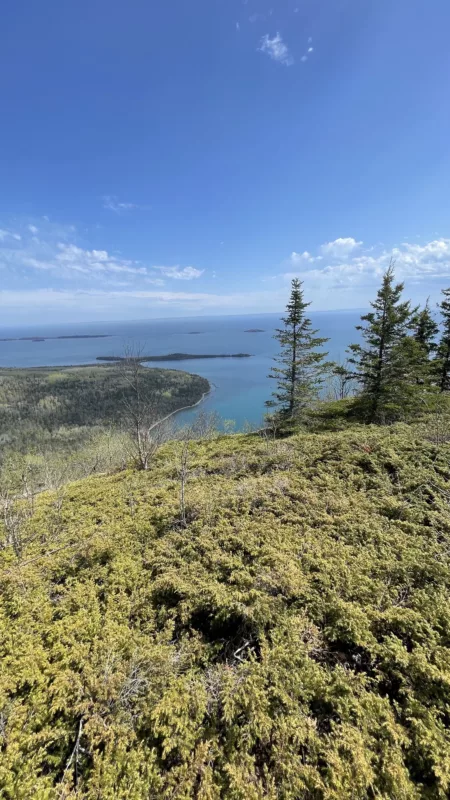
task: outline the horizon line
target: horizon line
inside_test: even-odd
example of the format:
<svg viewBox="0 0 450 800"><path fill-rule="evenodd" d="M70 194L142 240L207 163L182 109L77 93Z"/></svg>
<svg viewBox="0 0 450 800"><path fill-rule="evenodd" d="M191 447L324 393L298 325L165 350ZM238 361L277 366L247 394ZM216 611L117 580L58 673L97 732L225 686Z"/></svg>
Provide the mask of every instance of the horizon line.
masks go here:
<svg viewBox="0 0 450 800"><path fill-rule="evenodd" d="M267 312L256 312L233 314L198 315L140 318L99 320L75 321L66 322L66 321L23 323L0 324L0 330L14 328L30 328L38 326L47 327L57 326L84 325L90 325L140 323L149 323L159 321L174 321L179 320L202 319L250 317L256 317L282 315L286 313L285 309L281 311ZM310 311L310 314L320 314L335 313L340 314L366 312L369 307L359 307L355 308L335 309L315 309Z"/></svg>

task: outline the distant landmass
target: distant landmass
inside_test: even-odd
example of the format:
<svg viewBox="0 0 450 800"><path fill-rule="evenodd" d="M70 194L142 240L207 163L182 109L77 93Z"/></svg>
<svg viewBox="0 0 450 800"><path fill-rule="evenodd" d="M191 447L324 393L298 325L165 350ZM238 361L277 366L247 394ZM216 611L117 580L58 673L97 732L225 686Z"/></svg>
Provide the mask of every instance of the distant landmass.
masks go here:
<svg viewBox="0 0 450 800"><path fill-rule="evenodd" d="M154 355L139 357L135 359L129 359L123 356L101 356L97 357L97 361L104 361L117 362L135 360L141 362L181 361L183 360L200 359L231 358L248 358L252 356L246 353L228 354L199 354L171 353L173 354L161 355Z"/></svg>
<svg viewBox="0 0 450 800"><path fill-rule="evenodd" d="M94 339L109 338L112 336L108 334L97 334L89 335L82 334L78 335L72 335L48 336L44 337L36 336L12 338L0 338L0 342L27 341L38 342L42 342L48 340L55 340L78 339Z"/></svg>
<svg viewBox="0 0 450 800"><path fill-rule="evenodd" d="M199 335L204 332L196 331L191 331L187 333L190 335Z"/></svg>
<svg viewBox="0 0 450 800"><path fill-rule="evenodd" d="M250 333L257 333L266 332L262 329L254 328L250 329L248 329L243 332Z"/></svg>

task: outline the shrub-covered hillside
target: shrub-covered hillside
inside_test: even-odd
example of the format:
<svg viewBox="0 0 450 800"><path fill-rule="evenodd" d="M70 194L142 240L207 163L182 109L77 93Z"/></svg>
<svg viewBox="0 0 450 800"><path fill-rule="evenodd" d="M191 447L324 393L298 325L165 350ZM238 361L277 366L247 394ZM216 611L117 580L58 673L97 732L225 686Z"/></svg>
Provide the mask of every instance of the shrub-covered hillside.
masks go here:
<svg viewBox="0 0 450 800"><path fill-rule="evenodd" d="M450 446L430 443L419 428L404 426L387 429L356 428L334 434L296 435L277 443L241 435L200 443L172 443L161 450L149 472L127 472L70 485L57 494L41 495L30 518L7 519L1 554L0 796L10 800L73 798L92 800L177 798L207 800L306 800L447 798L450 790ZM181 502L184 475L185 508Z"/></svg>

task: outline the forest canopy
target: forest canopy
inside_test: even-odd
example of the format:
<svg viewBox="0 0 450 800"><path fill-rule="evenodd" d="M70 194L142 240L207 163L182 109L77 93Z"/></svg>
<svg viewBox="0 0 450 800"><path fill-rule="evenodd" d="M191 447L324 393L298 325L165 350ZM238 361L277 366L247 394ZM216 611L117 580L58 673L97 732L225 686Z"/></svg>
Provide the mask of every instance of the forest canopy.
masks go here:
<svg viewBox="0 0 450 800"><path fill-rule="evenodd" d="M210 388L207 379L179 370L140 367L138 376L134 365L121 364L120 366L108 365L22 369L0 369L0 466L3 470L0 485L28 471L36 475L35 483L46 486L48 482L45 471L60 474L59 481L69 480L90 472L95 465L101 471L127 459L128 445L127 441L133 424L131 417L135 409L139 409L147 428L176 410L196 404Z"/></svg>

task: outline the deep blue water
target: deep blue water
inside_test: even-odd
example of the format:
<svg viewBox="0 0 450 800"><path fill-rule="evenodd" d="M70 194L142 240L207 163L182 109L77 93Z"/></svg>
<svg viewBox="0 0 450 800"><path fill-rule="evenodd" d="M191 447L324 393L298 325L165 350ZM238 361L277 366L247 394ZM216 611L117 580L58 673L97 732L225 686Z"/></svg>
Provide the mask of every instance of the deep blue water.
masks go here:
<svg viewBox="0 0 450 800"><path fill-rule="evenodd" d="M109 339L61 340L49 340L42 342L0 342L0 366L21 367L75 365L93 363L99 355L121 355L128 344L139 345L148 355L181 352L210 354L246 352L253 355L248 359L218 359L203 361L161 362L154 366L180 369L202 375L213 384L213 393L201 404L204 411L216 411L222 418L235 420L238 430L247 422L258 425L264 416L264 404L273 389L272 382L267 377L273 357L278 351L278 343L273 338L274 329L279 323L280 314L259 315L154 320L137 322L74 324L0 329L0 337L49 336L80 334L112 334ZM347 345L360 339L354 327L359 321L359 313L354 311L344 312L310 312L314 326L320 329L320 335L330 338L327 348L331 359L344 360ZM180 413L178 420L183 423L191 420L195 412L189 411ZM249 328L261 328L264 333L244 333Z"/></svg>

